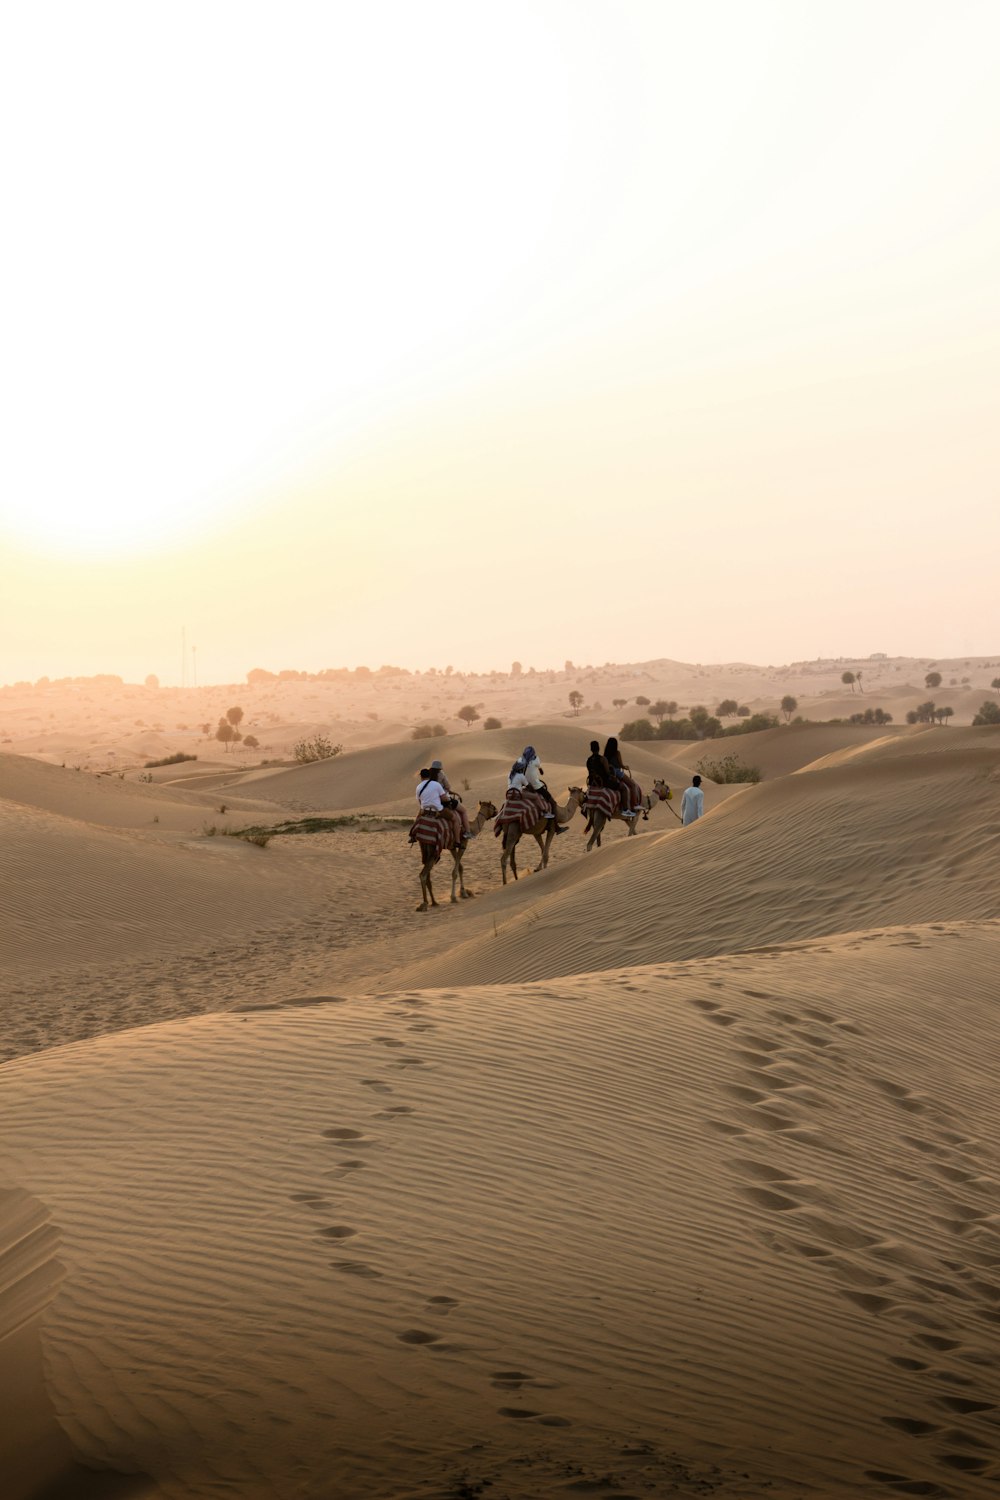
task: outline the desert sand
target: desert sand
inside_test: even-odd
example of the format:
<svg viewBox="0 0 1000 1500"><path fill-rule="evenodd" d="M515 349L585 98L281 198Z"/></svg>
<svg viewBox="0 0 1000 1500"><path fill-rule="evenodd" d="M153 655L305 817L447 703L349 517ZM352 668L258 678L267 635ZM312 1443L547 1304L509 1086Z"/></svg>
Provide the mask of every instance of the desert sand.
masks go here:
<svg viewBox="0 0 1000 1500"><path fill-rule="evenodd" d="M544 870L501 887L498 843L487 829L465 858L474 900L451 906L444 869L435 877L440 908L417 916L419 858L405 838L416 770L438 754L468 802L502 796L508 763L527 740L537 745L556 795L582 782L587 742L620 726L620 710L563 713L565 683L504 684L504 728L410 741L413 711L371 719L304 714L311 682L259 686L284 701L279 757L304 733L333 731L347 753L313 765L260 765L222 747L138 781L137 743L121 732L113 771L98 727L72 726L80 770L37 736L10 734L0 766L3 987L0 1015L0 1386L4 1495L19 1500L85 1496L371 1498L727 1495L734 1499L917 1495L956 1500L995 1493L1000 1477L1000 1111L996 1102L1000 729L915 726L789 725L721 743L761 770L760 785L706 785L706 818L684 830L665 804L630 839L618 824L586 855L577 815ZM706 745L657 741L627 748L640 783L664 775L678 796ZM333 825L255 845L225 833L310 816ZM689 704L770 684L723 668ZM149 758L178 748L165 731L144 741Z"/></svg>

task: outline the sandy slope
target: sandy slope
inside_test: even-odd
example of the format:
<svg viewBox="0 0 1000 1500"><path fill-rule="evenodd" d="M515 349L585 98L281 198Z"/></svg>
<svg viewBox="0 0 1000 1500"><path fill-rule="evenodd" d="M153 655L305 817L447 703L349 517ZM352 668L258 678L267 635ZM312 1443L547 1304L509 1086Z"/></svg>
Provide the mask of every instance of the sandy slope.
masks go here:
<svg viewBox="0 0 1000 1500"><path fill-rule="evenodd" d="M572 785L586 785L585 765L591 740L598 735L583 722L570 725L539 725L368 748L327 761L299 767L256 770L242 774L231 788L252 797L265 797L283 805L321 810L343 810L376 807L391 810L410 809L417 773L434 759L441 759L452 786L461 790L466 779L471 784L465 798L488 797L496 802L503 796L510 766L527 743L536 746L551 789L559 797ZM648 790L658 776L680 786L690 780L690 772L674 758L672 747L637 745L625 746L625 757L638 781Z"/></svg>
<svg viewBox="0 0 1000 1500"><path fill-rule="evenodd" d="M780 1496L991 1494L1000 1470L996 1338L1000 1133L992 1055L999 1039L996 1009L983 998L1000 954L997 924L885 931L763 955L633 970L530 986L316 1003L157 1027L12 1063L1 1095L9 1174L49 1206L66 1275L42 1330L48 1388L60 1423L87 1462L146 1472L164 1496L453 1496L489 1480L513 1500L567 1493Z"/></svg>
<svg viewBox="0 0 1000 1500"><path fill-rule="evenodd" d="M996 1103L1000 733L951 729L848 737L776 731L758 744L770 778L758 787L709 789L709 816L688 831L659 819L583 858L577 820L545 873L499 889L496 842L488 835L468 852L479 901L416 918L416 860L403 835L341 831L254 846L191 836L181 818L204 817L206 790L104 784L8 759L0 804L0 882L6 967L0 1030L24 1055L0 1072L0 1395L16 1414L0 1441L5 1500L133 1496L401 1500L483 1494L538 1500L557 1495L725 1495L737 1500L910 1495L974 1500L1000 1483L1000 1391L994 1354L1000 1292L1000 1112ZM408 806L419 744L384 747L245 780L246 808ZM589 730L576 722L443 741L451 774L489 788L527 738L538 744L553 782L576 780ZM664 762L660 745L631 756L641 780Z"/></svg>
<svg viewBox="0 0 1000 1500"><path fill-rule="evenodd" d="M1000 735L968 729L875 747L869 755L742 790L690 829L673 829L615 854L614 879L606 880L602 854L572 869L554 889L498 927L398 972L404 984L494 983L618 967L624 958L636 964L729 952L877 925L1000 916L996 866L1000 826Z"/></svg>

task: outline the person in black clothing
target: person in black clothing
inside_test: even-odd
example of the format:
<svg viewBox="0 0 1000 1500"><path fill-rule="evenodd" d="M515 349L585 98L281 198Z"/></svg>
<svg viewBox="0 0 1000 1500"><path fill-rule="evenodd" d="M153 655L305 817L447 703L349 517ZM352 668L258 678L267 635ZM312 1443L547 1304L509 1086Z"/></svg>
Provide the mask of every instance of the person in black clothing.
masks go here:
<svg viewBox="0 0 1000 1500"><path fill-rule="evenodd" d="M616 738L612 737L607 740L604 752L604 757L612 772L614 788L619 792L622 816L627 819L635 818L635 813L630 807L633 785L626 773Z"/></svg>
<svg viewBox="0 0 1000 1500"><path fill-rule="evenodd" d="M599 741L590 742L590 754L586 763L588 785L595 787L606 787L617 791L616 779L606 758L600 751Z"/></svg>

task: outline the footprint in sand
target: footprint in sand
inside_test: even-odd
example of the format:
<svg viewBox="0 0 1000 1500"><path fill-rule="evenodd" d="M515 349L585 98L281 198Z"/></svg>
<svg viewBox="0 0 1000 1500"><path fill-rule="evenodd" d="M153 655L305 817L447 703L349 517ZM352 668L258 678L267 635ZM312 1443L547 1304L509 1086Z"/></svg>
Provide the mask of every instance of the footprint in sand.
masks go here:
<svg viewBox="0 0 1000 1500"><path fill-rule="evenodd" d="M405 1042L392 1037L379 1035L373 1038L374 1042L389 1048L400 1048L404 1046Z"/></svg>
<svg viewBox="0 0 1000 1500"><path fill-rule="evenodd" d="M330 1266L340 1272L366 1279L380 1279L383 1273L365 1262L353 1260L342 1260L340 1261L330 1261Z"/></svg>
<svg viewBox="0 0 1000 1500"><path fill-rule="evenodd" d="M381 1080L367 1078L360 1080L361 1086L366 1087L377 1093L386 1094L390 1094L394 1092L392 1088Z"/></svg>
<svg viewBox="0 0 1000 1500"><path fill-rule="evenodd" d="M323 1227L317 1231L319 1235L325 1238L339 1240L343 1240L354 1236L359 1232L355 1229L346 1225L334 1225Z"/></svg>
<svg viewBox="0 0 1000 1500"><path fill-rule="evenodd" d="M350 1127L330 1127L321 1132L322 1137L336 1144L349 1146L353 1149L367 1148L375 1143L369 1138L365 1137L364 1132Z"/></svg>
<svg viewBox="0 0 1000 1500"><path fill-rule="evenodd" d="M914 1480L897 1473L878 1470L865 1470L865 1477L883 1485L899 1494L929 1497L928 1500L947 1500L951 1492L931 1481Z"/></svg>
<svg viewBox="0 0 1000 1500"><path fill-rule="evenodd" d="M459 1300L445 1295L436 1295L426 1298L426 1307L428 1311L432 1311L444 1316L448 1315L452 1309L460 1305Z"/></svg>
<svg viewBox="0 0 1000 1500"><path fill-rule="evenodd" d="M301 1204L312 1209L317 1209L328 1206L329 1200L319 1193L298 1193L290 1195L290 1201Z"/></svg>
<svg viewBox="0 0 1000 1500"><path fill-rule="evenodd" d="M439 1341L440 1335L419 1329L409 1329L395 1335L398 1341L412 1345L429 1345Z"/></svg>

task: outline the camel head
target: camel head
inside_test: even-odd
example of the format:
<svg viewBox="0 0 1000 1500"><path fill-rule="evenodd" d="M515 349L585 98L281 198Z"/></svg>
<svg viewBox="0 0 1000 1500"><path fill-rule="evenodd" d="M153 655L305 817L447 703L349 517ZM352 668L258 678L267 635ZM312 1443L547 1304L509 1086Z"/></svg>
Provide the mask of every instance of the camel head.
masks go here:
<svg viewBox="0 0 1000 1500"><path fill-rule="evenodd" d="M578 806L582 805L586 795L585 791L578 787L569 787L569 801L575 800Z"/></svg>
<svg viewBox="0 0 1000 1500"><path fill-rule="evenodd" d="M672 793L666 780L658 779L653 782L654 790L658 796L659 800L672 800Z"/></svg>
<svg viewBox="0 0 1000 1500"><path fill-rule="evenodd" d="M479 799L479 813L485 819L491 819L497 816L498 810L492 801Z"/></svg>

